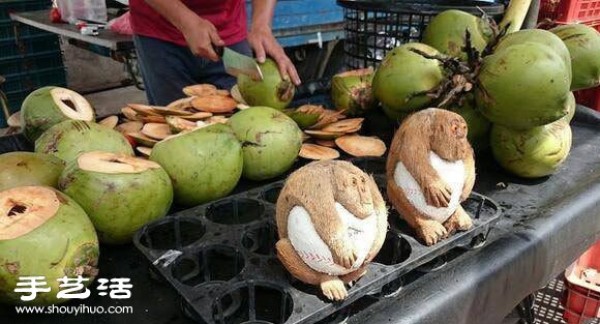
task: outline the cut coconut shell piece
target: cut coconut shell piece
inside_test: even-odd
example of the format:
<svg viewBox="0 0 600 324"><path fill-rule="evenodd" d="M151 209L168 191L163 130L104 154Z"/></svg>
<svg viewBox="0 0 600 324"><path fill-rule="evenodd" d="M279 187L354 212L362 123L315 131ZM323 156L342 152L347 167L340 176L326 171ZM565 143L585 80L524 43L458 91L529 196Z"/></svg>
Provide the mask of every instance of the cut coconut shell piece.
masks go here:
<svg viewBox="0 0 600 324"><path fill-rule="evenodd" d="M221 96L229 97L230 96L230 92L229 91L224 89L219 89L221 90L217 90L215 94Z"/></svg>
<svg viewBox="0 0 600 324"><path fill-rule="evenodd" d="M161 123L165 124L166 122L166 120L164 116L157 115L155 116L141 116L140 119L142 121L145 123Z"/></svg>
<svg viewBox="0 0 600 324"><path fill-rule="evenodd" d="M336 148L337 146L334 140L320 140L318 139L314 142L318 145L331 148Z"/></svg>
<svg viewBox="0 0 600 324"><path fill-rule="evenodd" d="M225 124L228 122L228 118L223 116L213 116L205 120L206 123L211 124L216 124L218 123Z"/></svg>
<svg viewBox="0 0 600 324"><path fill-rule="evenodd" d="M153 139L160 140L162 140L166 138L171 135L172 135L172 133L168 124L156 123L148 123L143 126L143 127L141 131L142 134Z"/></svg>
<svg viewBox="0 0 600 324"><path fill-rule="evenodd" d="M181 116L180 117L180 118L191 121L195 121L202 120L206 119L212 116L213 116L213 114L209 112L198 112L191 115Z"/></svg>
<svg viewBox="0 0 600 324"><path fill-rule="evenodd" d="M184 110L193 108L192 104L192 100L196 97L188 97L180 99L179 99L170 103L165 107L169 110Z"/></svg>
<svg viewBox="0 0 600 324"><path fill-rule="evenodd" d="M152 147L157 143L158 143L158 141L147 136L140 132L133 132L131 133L127 133L126 135L130 137L134 140L139 144L143 146Z"/></svg>
<svg viewBox="0 0 600 324"><path fill-rule="evenodd" d="M196 128L196 122L187 120L179 117L173 116L167 116L165 118L168 125L169 126L172 133L178 133L184 130L190 130Z"/></svg>
<svg viewBox="0 0 600 324"><path fill-rule="evenodd" d="M153 116L160 115L154 110L153 106L146 105L140 104L128 104L127 106L135 111L138 115L145 116Z"/></svg>
<svg viewBox="0 0 600 324"><path fill-rule="evenodd" d="M247 105L247 103L243 98L241 94L237 85L237 84L231 88L230 93L231 97L239 103L242 104Z"/></svg>
<svg viewBox="0 0 600 324"><path fill-rule="evenodd" d="M193 96L200 96L215 95L217 92L217 87L211 84L197 84L199 85L195 85L184 87L183 89L183 93L188 96L192 97Z"/></svg>
<svg viewBox="0 0 600 324"><path fill-rule="evenodd" d="M345 111L343 111L324 110L324 111L319 118L318 122L309 128L312 129L321 129L328 125L336 122L345 118L347 117L342 113Z"/></svg>
<svg viewBox="0 0 600 324"><path fill-rule="evenodd" d="M384 155L387 149L385 143L381 140L379 138L362 136L358 135L347 135L337 138L335 141L336 145L345 152L353 156L358 157L367 157L371 156L375 157L379 157Z"/></svg>
<svg viewBox="0 0 600 324"><path fill-rule="evenodd" d="M21 116L20 111L19 111L9 116L7 122L8 127L19 128L21 127Z"/></svg>
<svg viewBox="0 0 600 324"><path fill-rule="evenodd" d="M346 119L338 121L328 125L321 129L321 131L329 132L352 133L358 132L361 129L364 118L353 118L351 119Z"/></svg>
<svg viewBox="0 0 600 324"><path fill-rule="evenodd" d="M134 110L132 108L128 107L125 107L121 109L122 114L128 119L132 121L139 121L141 116Z"/></svg>
<svg viewBox="0 0 600 324"><path fill-rule="evenodd" d="M299 156L306 159L315 160L330 160L334 159L339 158L340 155L338 151L332 148L322 146L313 144L303 144L299 153Z"/></svg>
<svg viewBox="0 0 600 324"><path fill-rule="evenodd" d="M336 132L328 132L317 130L305 130L305 133L312 137L319 139L329 140L338 138L339 137L346 135L346 133Z"/></svg>
<svg viewBox="0 0 600 324"><path fill-rule="evenodd" d="M110 116L109 116L103 119L99 122L97 123L103 126L107 127L111 129L115 128L117 125L119 120L117 116L114 115Z"/></svg>
<svg viewBox="0 0 600 324"><path fill-rule="evenodd" d="M118 131L122 133L131 133L138 132L142 129L144 124L142 122L138 121L131 121L119 125L114 128Z"/></svg>
<svg viewBox="0 0 600 324"><path fill-rule="evenodd" d="M225 113L233 111L236 107L238 103L234 99L230 97L226 97L217 95L209 95L195 98L192 102L193 107L198 110L207 112L216 113Z"/></svg>
<svg viewBox="0 0 600 324"><path fill-rule="evenodd" d="M147 158L151 155L152 149L153 148L142 146L138 146L137 145L136 150L141 155Z"/></svg>
<svg viewBox="0 0 600 324"><path fill-rule="evenodd" d="M245 110L250 108L252 107L242 103L240 103L235 107L240 110Z"/></svg>

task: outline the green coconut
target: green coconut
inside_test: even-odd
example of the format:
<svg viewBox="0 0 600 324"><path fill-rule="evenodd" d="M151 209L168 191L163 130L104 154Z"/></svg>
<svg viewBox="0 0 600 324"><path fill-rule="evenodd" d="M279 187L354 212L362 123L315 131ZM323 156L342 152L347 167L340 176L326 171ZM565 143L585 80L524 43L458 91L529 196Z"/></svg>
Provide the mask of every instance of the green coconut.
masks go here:
<svg viewBox="0 0 600 324"><path fill-rule="evenodd" d="M567 105L568 107L568 114L564 117L562 118L564 119L569 123L570 123L574 116L576 111L576 105L577 107L576 99L573 93L574 92L570 92Z"/></svg>
<svg viewBox="0 0 600 324"><path fill-rule="evenodd" d="M526 129L551 123L567 115L570 83L569 69L559 54L551 47L535 42L525 42L504 48L485 58L479 74L475 94L477 106L485 117L493 123L502 125L516 129Z"/></svg>
<svg viewBox="0 0 600 324"><path fill-rule="evenodd" d="M377 70L372 83L375 98L379 101L391 112L407 113L420 109L425 108L431 104L433 99L424 92L430 91L439 86L445 76L440 62L435 59L429 59L411 50L415 49L421 51L429 55L442 55L435 49L427 45L419 43L409 43L397 47L388 53ZM387 114L390 118L394 117Z"/></svg>
<svg viewBox="0 0 600 324"><path fill-rule="evenodd" d="M133 149L125 137L117 131L92 122L79 121L73 120L68 120L55 125L47 130L35 143L35 151L39 153L45 153L53 155L63 160L68 163L73 160L81 153L93 151L105 151L130 155L134 155Z"/></svg>
<svg viewBox="0 0 600 324"><path fill-rule="evenodd" d="M563 41L557 36L550 31L539 29L524 29L504 36L499 42L494 49L496 51L500 51L513 45L529 42L539 43L551 47L563 60L568 68L569 78L571 78L571 58L569 50Z"/></svg>
<svg viewBox="0 0 600 324"><path fill-rule="evenodd" d="M499 125L494 125L492 128L490 141L493 154L495 158L502 167L508 171L518 176L526 178L536 178L551 175L562 165L567 158L572 144L572 134L571 129L567 121L563 119L550 124L537 127L527 130L516 130Z"/></svg>
<svg viewBox="0 0 600 324"><path fill-rule="evenodd" d="M451 56L456 57L464 61L468 59L465 51L466 41L466 30L470 32L471 46L480 53L484 50L490 40L493 36L493 31L489 24L484 20L466 12L452 9L444 11L435 16L428 24L424 32L422 42L435 48L442 53Z"/></svg>
<svg viewBox="0 0 600 324"><path fill-rule="evenodd" d="M45 131L51 127L65 120L75 120L94 121L95 117L95 113L93 108L85 98L76 92L65 88L49 86L38 89L29 94L23 102L21 108L21 123L25 137L33 143Z"/></svg>
<svg viewBox="0 0 600 324"><path fill-rule="evenodd" d="M172 181L176 203L187 206L193 206L208 202L226 196L235 188L241 176L244 162L241 144L235 136L231 128L224 124L215 124L175 135L160 142L155 145L149 159L161 165L169 175Z"/></svg>
<svg viewBox="0 0 600 324"><path fill-rule="evenodd" d="M331 93L331 97L336 110L343 110L346 115L351 116L356 116L363 115L366 111L376 107L376 102L372 90L372 80L375 71L371 68L349 71L337 74L332 78Z"/></svg>
<svg viewBox="0 0 600 324"><path fill-rule="evenodd" d="M228 121L238 139L243 143L244 160L243 177L252 180L265 180L279 176L291 168L299 153L302 143L302 132L296 123L289 117L283 113L268 107L253 107L234 114Z"/></svg>
<svg viewBox="0 0 600 324"><path fill-rule="evenodd" d="M468 129L468 133L467 137L474 150L479 151L486 149L489 145L489 135L492 123L483 116L475 106L474 98L471 96L467 96L462 105L456 104L448 109L462 116L466 121Z"/></svg>
<svg viewBox="0 0 600 324"><path fill-rule="evenodd" d="M246 103L251 106L266 106L281 110L288 106L295 94L295 87L291 81L282 79L278 69L277 63L271 59L267 59L263 64L258 63L264 79L259 81L253 79L245 74L239 74L237 81L239 91Z"/></svg>
<svg viewBox="0 0 600 324"><path fill-rule="evenodd" d="M571 85L571 90L578 90L595 87L600 85L600 32L589 26L581 24L573 24L569 25L565 25L553 28L550 31L558 36L564 42L570 53L573 79Z"/></svg>
<svg viewBox="0 0 600 324"><path fill-rule="evenodd" d="M387 117L392 120L398 123L399 124L407 117L414 112L408 112L396 111L390 108L383 104L381 106L382 110Z"/></svg>
<svg viewBox="0 0 600 324"><path fill-rule="evenodd" d="M39 153L16 151L18 152L11 152L0 155L0 191L15 187L26 186L42 186L57 187L59 177L64 168L64 161L51 155Z"/></svg>
<svg viewBox="0 0 600 324"><path fill-rule="evenodd" d="M62 174L59 182L60 190L74 199L87 213L97 232L100 242L107 244L121 244L131 242L134 233L147 223L165 216L169 211L173 198L173 188L168 174L158 163L122 154L95 151L82 154L68 165Z"/></svg>
<svg viewBox="0 0 600 324"><path fill-rule="evenodd" d="M81 282L85 286L89 286L97 274L97 266L99 254L98 240L92 224L85 212L75 201L51 187L35 186L22 186L0 192L0 302L14 304L46 305L63 303L69 300L57 298L60 282L56 280L66 277L75 279L79 275L89 280ZM38 292L36 298L30 301L24 301L20 299L30 293L14 292L20 277L44 276L45 287L51 288L50 292Z"/></svg>

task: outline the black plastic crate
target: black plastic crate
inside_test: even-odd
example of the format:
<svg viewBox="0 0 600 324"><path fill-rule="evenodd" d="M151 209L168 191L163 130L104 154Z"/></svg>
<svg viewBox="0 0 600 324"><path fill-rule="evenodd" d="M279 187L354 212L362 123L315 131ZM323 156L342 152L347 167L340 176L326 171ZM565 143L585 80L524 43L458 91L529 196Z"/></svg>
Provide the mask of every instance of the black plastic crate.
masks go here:
<svg viewBox="0 0 600 324"><path fill-rule="evenodd" d="M35 27L20 23L12 21L7 21L5 22L0 22L0 42L9 41L23 37L42 35L51 35L51 33Z"/></svg>
<svg viewBox="0 0 600 324"><path fill-rule="evenodd" d="M183 311L198 322L211 323L313 323L347 310L356 301L369 295L378 297L393 296L401 287L404 276L413 276L414 270L433 271L445 255L481 246L490 230L501 215L500 207L488 198L474 193L463 205L474 221L474 229L457 233L429 248L416 240L413 230L394 212L390 213L388 234L383 247L374 261L368 268L368 273L349 289L349 296L344 302L336 303L326 301L317 287L305 285L290 276L275 255L275 245L277 238L274 216L277 197L283 185L284 180L193 208L181 211L145 226L136 233L134 243L152 264L152 269L173 286L182 298ZM356 166L373 175L385 197L385 158L364 158L351 160Z"/></svg>
<svg viewBox="0 0 600 324"><path fill-rule="evenodd" d="M62 86L66 84L66 74L64 66L56 66L34 71L28 71L17 74L7 76L6 81L2 86L3 91L8 94L16 92L31 92L40 87L53 85L56 86Z"/></svg>
<svg viewBox="0 0 600 324"><path fill-rule="evenodd" d="M0 75L7 77L14 75L22 74L23 72L32 71L36 71L63 66L63 61L62 54L59 50L54 52L46 53L42 52L41 54L35 53L16 58L8 59L0 59Z"/></svg>
<svg viewBox="0 0 600 324"><path fill-rule="evenodd" d="M367 67L377 67L388 51L404 43L417 42L422 39L422 35L430 20L436 15L444 10L457 9L480 16L482 11L495 18L500 18L504 11L504 5L493 2L479 1L433 0L392 0L388 1L374 0L337 0L338 4L344 8L345 38L344 50L346 58L346 64L349 69L355 69Z"/></svg>
<svg viewBox="0 0 600 324"><path fill-rule="evenodd" d="M11 39L3 41L0 41L0 60L7 60L22 57L27 55L45 53L53 53L61 50L59 39L57 35L49 33L43 33L35 35L19 37L18 39Z"/></svg>

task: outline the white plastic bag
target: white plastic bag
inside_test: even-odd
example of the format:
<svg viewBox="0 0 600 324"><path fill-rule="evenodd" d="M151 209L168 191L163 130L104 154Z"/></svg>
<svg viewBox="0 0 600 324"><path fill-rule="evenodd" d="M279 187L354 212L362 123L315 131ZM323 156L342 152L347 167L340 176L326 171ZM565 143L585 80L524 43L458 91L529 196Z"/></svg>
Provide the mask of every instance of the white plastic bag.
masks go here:
<svg viewBox="0 0 600 324"><path fill-rule="evenodd" d="M108 18L106 4L105 0L55 0L63 21L70 23L74 23L78 20L82 20L100 23L106 23Z"/></svg>

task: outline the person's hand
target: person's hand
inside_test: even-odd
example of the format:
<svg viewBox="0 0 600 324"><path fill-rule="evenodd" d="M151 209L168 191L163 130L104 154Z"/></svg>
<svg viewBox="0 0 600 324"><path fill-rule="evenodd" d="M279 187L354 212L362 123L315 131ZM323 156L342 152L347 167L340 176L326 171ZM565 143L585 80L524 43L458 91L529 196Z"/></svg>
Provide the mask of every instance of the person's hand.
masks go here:
<svg viewBox="0 0 600 324"><path fill-rule="evenodd" d="M294 65L288 57L273 35L269 26L253 26L248 35L248 41L250 45L254 50L257 61L261 63L265 62L267 56L270 56L278 65L280 74L282 78L291 80L296 86L300 85L301 81Z"/></svg>
<svg viewBox="0 0 600 324"><path fill-rule="evenodd" d="M220 60L219 56L215 53L213 45L218 46L224 46L225 44L223 40L219 37L217 29L212 23L205 19L196 16L187 20L182 31L182 32L191 51L194 55L208 59L215 62Z"/></svg>

